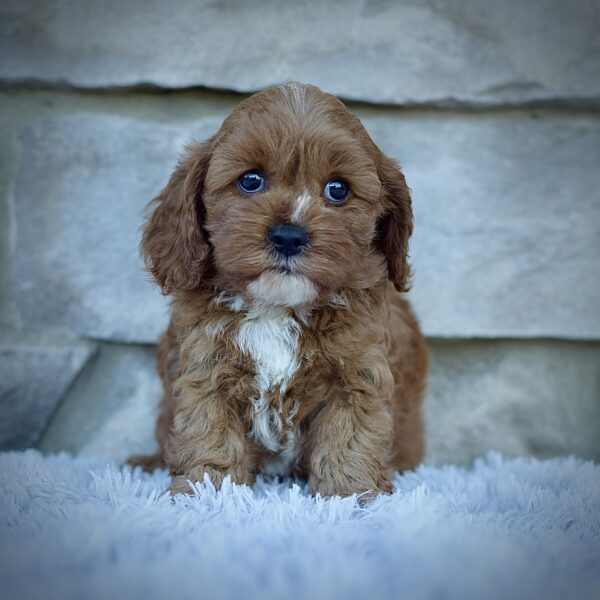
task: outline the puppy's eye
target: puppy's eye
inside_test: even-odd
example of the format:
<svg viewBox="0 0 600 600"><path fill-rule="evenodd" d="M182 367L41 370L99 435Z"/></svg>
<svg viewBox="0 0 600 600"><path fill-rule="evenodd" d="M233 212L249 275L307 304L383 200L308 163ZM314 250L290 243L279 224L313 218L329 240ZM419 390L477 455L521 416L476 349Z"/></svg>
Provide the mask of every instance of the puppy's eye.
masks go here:
<svg viewBox="0 0 600 600"><path fill-rule="evenodd" d="M238 180L238 187L243 193L251 194L263 191L265 188L265 180L260 171L255 170L251 170L240 176Z"/></svg>
<svg viewBox="0 0 600 600"><path fill-rule="evenodd" d="M330 202L334 204L340 204L347 200L349 193L349 186L343 179L335 178L327 182L324 188L324 197Z"/></svg>

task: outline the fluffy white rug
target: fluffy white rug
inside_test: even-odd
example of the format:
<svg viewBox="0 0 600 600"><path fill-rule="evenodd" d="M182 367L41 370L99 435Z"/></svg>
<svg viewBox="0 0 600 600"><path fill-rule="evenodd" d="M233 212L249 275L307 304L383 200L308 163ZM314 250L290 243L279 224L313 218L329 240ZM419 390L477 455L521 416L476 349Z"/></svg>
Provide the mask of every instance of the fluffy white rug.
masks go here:
<svg viewBox="0 0 600 600"><path fill-rule="evenodd" d="M44 457L35 451L0 454L0 589L4 598L116 599L259 598L457 598L600 598L600 466L568 458L544 461L530 459L506 460L492 454L469 469L421 467L418 472L395 478L395 494L381 497L365 509L360 509L353 498L325 500L309 498L303 488L288 481L280 483L260 481L252 488L227 484L218 492L207 482L197 485L195 496L171 499L163 493L170 481L164 471L149 475L90 458Z"/></svg>

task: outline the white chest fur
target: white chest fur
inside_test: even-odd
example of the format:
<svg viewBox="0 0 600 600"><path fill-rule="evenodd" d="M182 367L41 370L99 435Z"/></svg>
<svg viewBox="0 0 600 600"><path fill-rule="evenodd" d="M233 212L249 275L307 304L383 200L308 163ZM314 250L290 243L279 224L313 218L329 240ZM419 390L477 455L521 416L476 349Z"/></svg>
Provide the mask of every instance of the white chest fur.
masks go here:
<svg viewBox="0 0 600 600"><path fill-rule="evenodd" d="M298 367L298 344L300 332L300 326L284 307L274 306L270 307L251 307L240 327L236 339L239 348L254 360L256 371L256 381L258 396L252 399L254 411L253 415L252 436L268 450L275 452L282 450L280 441L283 425L281 413L282 397L286 390L288 384ZM278 398L270 400L271 395L266 392L279 391Z"/></svg>

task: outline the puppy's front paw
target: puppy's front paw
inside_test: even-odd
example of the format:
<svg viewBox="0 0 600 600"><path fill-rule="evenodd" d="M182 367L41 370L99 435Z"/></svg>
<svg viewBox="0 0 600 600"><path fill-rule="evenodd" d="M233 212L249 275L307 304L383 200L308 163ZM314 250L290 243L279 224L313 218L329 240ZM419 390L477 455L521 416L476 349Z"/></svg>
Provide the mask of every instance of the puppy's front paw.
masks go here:
<svg viewBox="0 0 600 600"><path fill-rule="evenodd" d="M216 488L219 488L226 474L212 469L207 469L203 470L195 470L191 473L183 475L173 475L170 490L171 495L180 493L189 494L193 494L193 489L190 483L203 482L205 473L206 475L207 473L211 481Z"/></svg>
<svg viewBox="0 0 600 600"><path fill-rule="evenodd" d="M182 493L187 494L192 494L193 490L190 484L194 480L185 475L176 475L178 476L173 476L169 491L173 495Z"/></svg>
<svg viewBox="0 0 600 600"><path fill-rule="evenodd" d="M353 494L358 494L358 502L361 507L365 505L382 493L392 493L392 487L391 482L384 480L369 486L365 483L357 484L352 484L347 481L318 480L311 478L309 482L310 488L313 495L319 494L323 497L340 496L349 496Z"/></svg>

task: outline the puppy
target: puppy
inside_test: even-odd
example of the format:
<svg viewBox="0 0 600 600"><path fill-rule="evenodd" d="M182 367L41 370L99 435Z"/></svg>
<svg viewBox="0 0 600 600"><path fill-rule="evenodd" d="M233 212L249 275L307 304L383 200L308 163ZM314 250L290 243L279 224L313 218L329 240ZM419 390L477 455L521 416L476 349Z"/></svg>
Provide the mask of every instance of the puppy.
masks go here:
<svg viewBox="0 0 600 600"><path fill-rule="evenodd" d="M202 480L206 472L217 486L228 473L236 483L252 483L257 473L286 475L294 473L308 479L311 491L325 496L390 491L393 470L413 469L423 456L422 402L427 370L427 350L416 320L402 293L409 289L408 241L412 231L411 198L399 166L379 150L358 120L339 100L313 86L293 83L260 91L240 104L211 139L190 145L165 188L152 203L140 246L148 269L165 294L172 294L171 321L158 346L158 368L165 387L156 431L159 447L157 455L132 457L129 462L149 469L165 465L172 474L171 492L191 492L188 481Z"/></svg>

